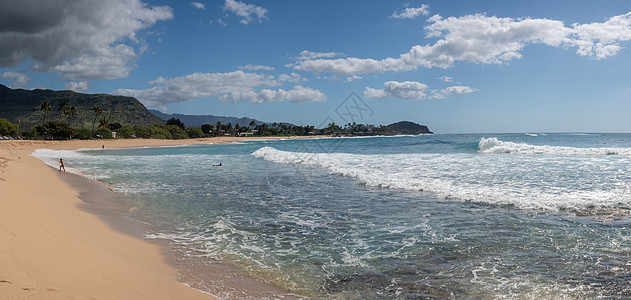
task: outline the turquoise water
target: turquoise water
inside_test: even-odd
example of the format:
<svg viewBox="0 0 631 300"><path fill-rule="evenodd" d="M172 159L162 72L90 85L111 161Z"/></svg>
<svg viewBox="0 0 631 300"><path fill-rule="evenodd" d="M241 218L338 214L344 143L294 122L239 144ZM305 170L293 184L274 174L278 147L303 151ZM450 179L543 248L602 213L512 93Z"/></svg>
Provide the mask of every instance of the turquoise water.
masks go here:
<svg viewBox="0 0 631 300"><path fill-rule="evenodd" d="M631 172L631 134L523 134L441 135L272 141L251 141L232 144L153 148L64 151L38 150L36 155L54 166L59 157L63 157L67 168L106 182L128 199L156 228L146 237L169 239L181 255L222 260L256 277L268 280L299 294L328 298L535 298L539 299L631 297ZM223 167L211 166L221 162Z"/></svg>

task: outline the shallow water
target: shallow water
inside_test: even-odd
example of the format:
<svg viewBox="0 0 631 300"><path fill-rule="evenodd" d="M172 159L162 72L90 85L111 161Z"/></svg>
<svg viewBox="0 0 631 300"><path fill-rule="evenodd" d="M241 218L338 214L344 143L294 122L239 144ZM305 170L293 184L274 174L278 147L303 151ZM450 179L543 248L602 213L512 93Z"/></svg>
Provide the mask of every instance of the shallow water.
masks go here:
<svg viewBox="0 0 631 300"><path fill-rule="evenodd" d="M54 165L55 158L63 157L67 168L108 183L142 211L156 228L146 237L169 239L181 256L202 260L210 258L224 262L252 275L304 295L329 298L583 298L631 296L630 230L631 188L631 134L495 134L491 135L444 135L245 142L232 144L188 146L184 147L66 151L39 150L35 155ZM221 161L223 167L212 167Z"/></svg>

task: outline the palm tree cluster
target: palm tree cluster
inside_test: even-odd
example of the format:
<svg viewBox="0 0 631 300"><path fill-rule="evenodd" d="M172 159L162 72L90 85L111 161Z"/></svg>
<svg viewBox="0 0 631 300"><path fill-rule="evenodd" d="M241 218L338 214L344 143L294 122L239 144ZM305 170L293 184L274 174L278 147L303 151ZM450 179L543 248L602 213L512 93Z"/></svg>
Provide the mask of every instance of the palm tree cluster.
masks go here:
<svg viewBox="0 0 631 300"><path fill-rule="evenodd" d="M57 104L60 114L57 120L59 122L62 116L67 118L67 122L70 123L72 119L76 117L77 113L77 109L74 105L68 106L66 102L63 101ZM40 106L40 111L42 111L43 118L42 121L42 126L44 126L47 117L52 111L52 107L49 101L44 101Z"/></svg>
<svg viewBox="0 0 631 300"><path fill-rule="evenodd" d="M38 130L42 136L51 135L51 131L53 127L56 131L64 131L63 135L68 135L69 138L72 134L73 130L70 126L70 124L76 117L78 113L77 109L74 105L70 105L66 102L62 101L57 104L57 111L59 115L55 121L46 122L47 117L53 112L53 107L49 101L44 101L40 106L40 110L42 113L42 124L36 131ZM92 110L95 114L92 127L91 136L94 136L95 129L97 118L103 114L102 109L96 104ZM101 118L98 128L108 128L110 124L106 118Z"/></svg>
<svg viewBox="0 0 631 300"><path fill-rule="evenodd" d="M41 104L40 109L42 112L43 114L42 125L43 127L47 116L52 110L52 108L49 102L47 101L45 101L45 102Z"/></svg>

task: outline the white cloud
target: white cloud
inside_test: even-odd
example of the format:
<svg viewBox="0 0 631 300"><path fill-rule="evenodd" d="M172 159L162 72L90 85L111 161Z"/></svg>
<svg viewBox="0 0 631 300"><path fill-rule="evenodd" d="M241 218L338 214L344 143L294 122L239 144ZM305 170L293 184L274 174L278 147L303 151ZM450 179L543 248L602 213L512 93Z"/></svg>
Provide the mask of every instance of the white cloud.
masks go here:
<svg viewBox="0 0 631 300"><path fill-rule="evenodd" d="M522 57L521 50L529 44L542 44L554 47L577 47L577 53L582 56L590 56L599 59L614 55L621 49L620 42L631 40L631 12L627 14L613 17L603 23L575 24L567 28L562 21L526 18L520 19L490 17L480 14L446 18L436 15L430 18L426 27L427 38L440 38L433 44L413 46L411 50L396 58L374 59L369 58L365 59L352 57L332 59L314 58L299 61L292 65L297 70L310 71L314 73L329 72L344 76L391 71L396 72L414 70L420 67L427 68L450 68L457 62L464 61L485 64L502 64Z"/></svg>
<svg viewBox="0 0 631 300"><path fill-rule="evenodd" d="M191 5L195 6L198 9L203 10L205 9L205 5L199 2L191 2Z"/></svg>
<svg viewBox="0 0 631 300"><path fill-rule="evenodd" d="M226 22L221 19L223 18L218 18L217 20L217 24L218 23L223 26L227 26L227 23Z"/></svg>
<svg viewBox="0 0 631 300"><path fill-rule="evenodd" d="M615 16L602 23L594 23L581 25L577 24L573 24L574 33L577 37L573 44L578 47L577 53L582 56L594 56L599 59L602 59L611 56L616 55L621 48L619 42L631 40L631 12L624 15Z"/></svg>
<svg viewBox="0 0 631 300"><path fill-rule="evenodd" d="M72 80L76 80L113 79L127 77L131 71L132 66L130 64L136 56L134 49L129 46L120 44L112 47L106 47L98 49L91 49L87 52L79 55L66 61L59 65L52 67L50 70L63 73L65 78Z"/></svg>
<svg viewBox="0 0 631 300"><path fill-rule="evenodd" d="M14 72L10 71L3 73L0 77L0 78L13 80L12 84L11 85L12 88L23 88L27 86L30 81L30 77L27 75L23 73L19 72Z"/></svg>
<svg viewBox="0 0 631 300"><path fill-rule="evenodd" d="M138 55L135 46L142 52L143 45L139 45L138 33L142 30L153 26L157 21L171 19L173 15L171 8L164 6L150 7L139 0L114 0L108 1L74 0L42 1L38 0L24 0L20 1L0 1L0 67L14 67L26 61L31 61L32 67L40 71L52 71L61 72L64 78L72 80L107 79L126 77L134 66L134 62Z"/></svg>
<svg viewBox="0 0 631 300"><path fill-rule="evenodd" d="M227 11L231 12L241 17L240 23L244 24L248 24L253 21L253 17L256 17L259 23L261 23L262 19L266 18L267 9L262 7L251 4L246 4L246 3L234 0L226 0L223 9Z"/></svg>
<svg viewBox="0 0 631 300"><path fill-rule="evenodd" d="M364 97L368 98L377 99L396 98L408 100L437 99L444 99L450 96L455 96L467 94L475 91L475 89L465 86L454 86L439 90L428 90L428 86L423 83L412 81L396 82L398 81L390 81L384 83L383 89L376 89L367 87L364 92ZM427 94L431 92L431 96Z"/></svg>
<svg viewBox="0 0 631 300"><path fill-rule="evenodd" d="M379 99L392 98L397 98L411 100L418 100L428 98L425 92L428 87L426 84L418 82L409 81L401 82L394 81L384 82L384 89L375 89L367 87L364 92L364 96L367 98Z"/></svg>
<svg viewBox="0 0 631 300"><path fill-rule="evenodd" d="M76 92L83 92L87 91L89 86L88 83L89 82L83 81L79 82L69 82L65 84L65 88Z"/></svg>
<svg viewBox="0 0 631 300"><path fill-rule="evenodd" d="M295 69L303 71L310 71L314 73L320 73L325 72L336 73L342 76L347 76L359 74L378 73L386 71L388 69L380 61L372 59L361 59L352 57L350 58L324 59L317 59L300 61L292 65Z"/></svg>
<svg viewBox="0 0 631 300"><path fill-rule="evenodd" d="M390 18L401 19L413 19L419 16L420 15L428 15L429 13L429 6L425 4L422 4L421 7L415 8L410 8L412 7L405 8L402 12L398 13L396 11L392 14Z"/></svg>
<svg viewBox="0 0 631 300"><path fill-rule="evenodd" d="M242 69L250 71L256 71L261 70L270 71L274 70L274 67L262 65L257 65L247 64L249 65L239 66L239 69Z"/></svg>
<svg viewBox="0 0 631 300"><path fill-rule="evenodd" d="M343 81L347 83L350 82L357 80L360 80L364 78L361 76L355 75L351 75L353 76L350 76Z"/></svg>
<svg viewBox="0 0 631 300"><path fill-rule="evenodd" d="M234 72L220 73L195 73L180 77L172 78L159 78L150 82L154 87L145 90L125 89L118 89L112 93L135 97L144 104L151 107L163 107L170 103L186 102L194 99L210 97L218 97L223 100L254 102L288 101L293 102L318 101L325 101L326 97L319 91L313 89L296 86L294 90L286 91L281 89L275 90L263 89L259 92L255 91L261 87L274 87L282 85L282 81L271 75L244 72L240 70Z"/></svg>
<svg viewBox="0 0 631 300"><path fill-rule="evenodd" d="M307 81L306 79L299 74L297 73L293 73L293 72L290 74L282 74L278 77L280 81L287 82L296 82Z"/></svg>
<svg viewBox="0 0 631 300"><path fill-rule="evenodd" d="M476 91L476 90L470 87L464 86L453 86L437 91L432 91L432 99L443 99L447 98L451 96L458 96L471 93Z"/></svg>
<svg viewBox="0 0 631 300"><path fill-rule="evenodd" d="M330 58L339 56L343 55L342 53L330 52L313 52L308 50L304 50L300 52L300 56L295 59L302 60L309 60L323 58Z"/></svg>
<svg viewBox="0 0 631 300"><path fill-rule="evenodd" d="M443 76L436 78L447 83L453 82L453 78L448 76Z"/></svg>
<svg viewBox="0 0 631 300"><path fill-rule="evenodd" d="M286 101L295 103L316 102L322 102L327 100L326 95L318 90L297 85L294 89L288 91L281 89L276 90L264 89L260 91L251 91L242 93L236 92L220 96L221 101L245 102L254 103L279 102Z"/></svg>

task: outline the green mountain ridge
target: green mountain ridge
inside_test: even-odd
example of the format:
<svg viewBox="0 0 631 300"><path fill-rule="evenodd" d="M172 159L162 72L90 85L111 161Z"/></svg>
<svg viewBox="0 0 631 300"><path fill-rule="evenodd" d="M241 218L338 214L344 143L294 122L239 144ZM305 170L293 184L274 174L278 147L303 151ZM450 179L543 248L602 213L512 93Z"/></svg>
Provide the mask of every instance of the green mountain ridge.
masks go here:
<svg viewBox="0 0 631 300"><path fill-rule="evenodd" d="M141 103L136 99L132 97L103 94L89 94L79 93L67 90L63 91L58 91L38 89L32 90L12 89L0 84L0 117L20 126L25 130L42 123L43 114L40 108L41 104L48 100L53 110L46 116L46 120L59 120L69 122L71 126L91 128L95 115L93 108L96 104L104 111L99 118L105 118L111 123L119 123L125 126L141 125L145 126L164 123L165 122L153 114ZM64 117L58 107L59 102L66 102L68 106L75 106L78 115L72 118Z"/></svg>
<svg viewBox="0 0 631 300"><path fill-rule="evenodd" d="M399 121L401 122L394 123L386 126L387 129L398 134L432 134L432 133L427 126L415 123L408 121Z"/></svg>
<svg viewBox="0 0 631 300"><path fill-rule="evenodd" d="M178 118L189 127L198 127L203 123L215 125L218 120L225 125L229 123L233 125L248 126L253 120L255 124L269 127L276 126L268 123L245 117L241 118L209 115L198 115L166 114L153 110L149 110L136 99L132 97L103 94L87 94L70 91L58 91L38 89L32 90L12 89L0 84L0 117L21 126L21 130L27 130L36 125L42 124L44 113L40 110L41 104L47 101L51 104L52 111L46 116L46 121L55 120L69 122L72 127L80 127L91 128L95 119L94 106L98 104L103 114L96 119L106 118L110 124L119 123L124 126L132 126L136 125L147 126L158 124L164 124L167 119ZM339 134L364 135L428 134L432 133L426 126L407 121L401 121L390 125L377 127L373 126L362 125L356 128L348 128L343 130L339 127L327 130L327 128L315 131L320 133L335 132ZM70 118L63 115L58 106L60 102L65 102L69 106L76 106L77 116ZM288 123L275 123L290 128L296 126Z"/></svg>
<svg viewBox="0 0 631 300"><path fill-rule="evenodd" d="M163 113L157 110L149 109L149 111L161 119L166 121L172 118L180 119L187 127L199 127L204 124L208 124L215 125L218 121L224 124L232 123L232 125L239 124L242 126L248 126L250 122L254 121L256 125L265 124L271 124L254 119L245 117L238 118L238 117L221 116L209 115L190 115L180 114L176 113L170 114Z"/></svg>

